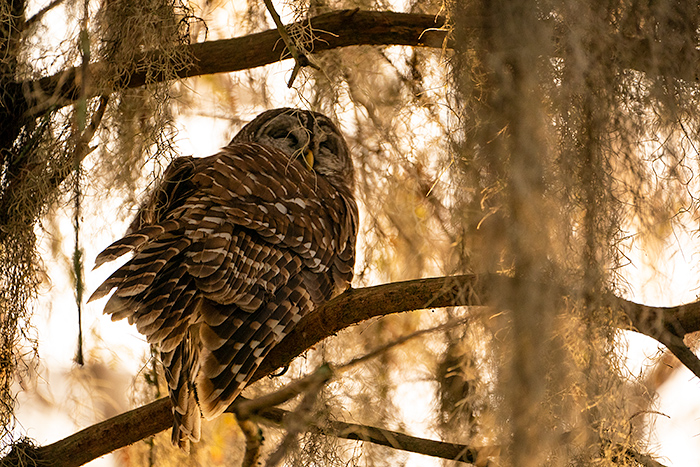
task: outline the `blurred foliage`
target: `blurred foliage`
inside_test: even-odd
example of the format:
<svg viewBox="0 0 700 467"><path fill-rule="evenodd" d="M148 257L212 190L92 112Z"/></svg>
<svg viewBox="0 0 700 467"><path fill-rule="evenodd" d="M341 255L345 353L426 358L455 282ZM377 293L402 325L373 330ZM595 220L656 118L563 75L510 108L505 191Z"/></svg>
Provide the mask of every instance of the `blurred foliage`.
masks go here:
<svg viewBox="0 0 700 467"><path fill-rule="evenodd" d="M601 299L605 290L629 291L621 270L638 244L653 258L663 258L670 239L680 231L695 233L700 89L694 80L700 12L696 3L655 0L408 1L402 11L447 15L453 50L358 46L313 54L320 70L303 69L291 90L284 87L291 69L289 62L244 72L161 82L157 75L171 76L189 60L176 47L183 43L245 35L272 27L263 2L119 0L85 3L67 0L25 22L28 4L15 0L0 7L0 80L42 76L81 63L79 32L88 33L92 60L108 65L96 86L116 86L101 116L97 98L82 101L87 123L98 117L90 154L83 161L91 204L117 203L118 217L127 217L145 189L177 153L178 120L194 117L228 122L230 136L260 111L277 106L297 106L323 112L338 121L353 151L362 219L355 286L457 273L496 271L516 277L513 288L499 291L499 310L489 312L459 309L404 314L362 324L322 343L293 364L286 376L258 384L248 392L262 393L329 361L338 364L438 322L473 313L469 324L409 341L340 376L316 401L317 421L343 419L421 435L438 432L444 440L477 445L504 445L504 465L637 465L627 451L646 452L643 413L653 408L654 376L638 381L625 377L613 324L616 314ZM16 371L32 365L31 308L44 272L36 248L36 232L65 237L49 216L59 215L69 196L77 146L83 135L77 106L49 111L36 121L19 121L18 137L1 149L0 195L21 187L0 243L1 410L5 435L12 426L13 394L10 386ZM242 455L245 439L231 416L206 424L203 439L188 457L171 447L165 433L120 453L123 465L227 465ZM313 432L300 438L288 457L289 465L394 465L405 460L404 452L329 438ZM341 8L392 9L395 4L370 0L333 1L275 3L286 22ZM161 60L144 64L148 85L137 89L119 88L137 51L162 50ZM139 395L146 401L163 393L159 375L146 371L139 376ZM418 421L406 410L407 390L425 405L428 414ZM272 451L285 429L269 427L265 448ZM57 17L67 23L62 36L45 35ZM562 288L573 292L564 306L551 298Z"/></svg>

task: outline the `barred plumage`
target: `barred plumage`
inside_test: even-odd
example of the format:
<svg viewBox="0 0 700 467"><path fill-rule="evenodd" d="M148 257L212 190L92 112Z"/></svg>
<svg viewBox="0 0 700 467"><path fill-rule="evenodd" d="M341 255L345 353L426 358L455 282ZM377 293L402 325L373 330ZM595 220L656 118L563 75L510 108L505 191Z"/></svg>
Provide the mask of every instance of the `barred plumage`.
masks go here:
<svg viewBox="0 0 700 467"><path fill-rule="evenodd" d="M96 267L132 251L134 256L106 280L89 299L101 298L116 289L104 307L114 320L126 318L152 343L159 345L174 413L173 442L184 447L199 439L201 414L210 419L221 414L241 391L272 347L281 340L306 313L349 287L353 271L358 216L353 194L353 167L345 141L330 120L321 114L293 109L277 109L263 113L245 127L221 153L205 158L178 157L167 169L159 185L142 206L124 238L113 243L97 257Z"/></svg>

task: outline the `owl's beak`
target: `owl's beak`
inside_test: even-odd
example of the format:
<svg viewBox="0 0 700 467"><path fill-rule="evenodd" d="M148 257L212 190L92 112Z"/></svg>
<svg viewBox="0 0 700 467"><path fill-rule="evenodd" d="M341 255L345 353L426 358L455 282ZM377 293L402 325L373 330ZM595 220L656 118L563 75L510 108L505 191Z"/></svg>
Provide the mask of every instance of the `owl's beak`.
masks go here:
<svg viewBox="0 0 700 467"><path fill-rule="evenodd" d="M313 170L314 162L314 157L313 153L311 149L308 149L304 155L303 159L307 166L308 170Z"/></svg>

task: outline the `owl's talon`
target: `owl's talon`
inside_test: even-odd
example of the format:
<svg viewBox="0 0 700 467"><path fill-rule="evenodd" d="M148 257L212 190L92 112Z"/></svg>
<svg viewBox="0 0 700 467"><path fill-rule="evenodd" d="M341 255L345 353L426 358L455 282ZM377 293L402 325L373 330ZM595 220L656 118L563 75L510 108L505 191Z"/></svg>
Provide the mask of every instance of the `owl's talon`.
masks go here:
<svg viewBox="0 0 700 467"><path fill-rule="evenodd" d="M289 367L289 365L286 365L280 368L278 373L272 373L268 376L270 379L279 377L283 375L288 371Z"/></svg>

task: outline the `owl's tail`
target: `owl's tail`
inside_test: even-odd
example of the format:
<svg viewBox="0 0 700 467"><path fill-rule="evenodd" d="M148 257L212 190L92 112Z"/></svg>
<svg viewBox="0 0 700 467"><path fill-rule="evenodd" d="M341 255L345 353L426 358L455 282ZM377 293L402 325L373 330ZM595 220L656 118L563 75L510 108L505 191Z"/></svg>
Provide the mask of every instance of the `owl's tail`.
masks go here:
<svg viewBox="0 0 700 467"><path fill-rule="evenodd" d="M201 420L202 416L193 391L187 391L186 400L178 401L178 405L173 407L173 417L174 419L171 439L173 444L178 446L189 453L189 441L196 442L200 441L201 429Z"/></svg>
<svg viewBox="0 0 700 467"><path fill-rule="evenodd" d="M172 408L173 417L172 442L184 450L189 451L189 441L196 442L200 440L202 416L197 399L194 383L199 352L188 335L174 350L167 352L161 351L161 355L166 372L166 380L168 384Z"/></svg>
<svg viewBox="0 0 700 467"><path fill-rule="evenodd" d="M202 344L201 357L201 366L197 380L197 392L199 404L204 417L210 420L222 414L254 376L255 372L273 347L285 337L302 317L308 313L313 307L309 292L305 288L302 275L293 270L287 283L277 289L274 295L252 314L233 306L223 306L204 300L200 309L202 320L199 336ZM288 268L297 267L295 262L290 262Z"/></svg>

